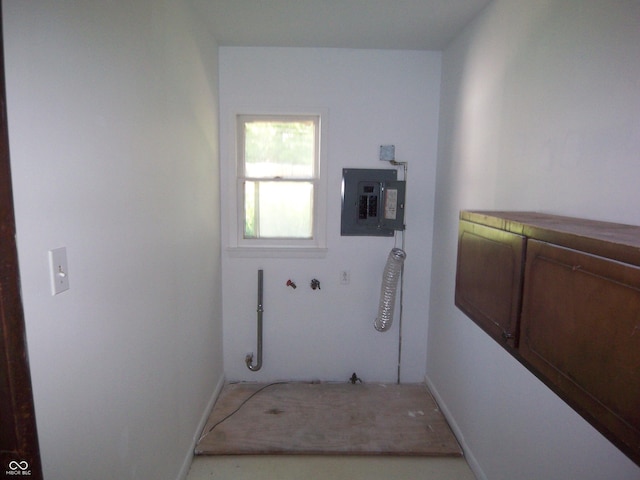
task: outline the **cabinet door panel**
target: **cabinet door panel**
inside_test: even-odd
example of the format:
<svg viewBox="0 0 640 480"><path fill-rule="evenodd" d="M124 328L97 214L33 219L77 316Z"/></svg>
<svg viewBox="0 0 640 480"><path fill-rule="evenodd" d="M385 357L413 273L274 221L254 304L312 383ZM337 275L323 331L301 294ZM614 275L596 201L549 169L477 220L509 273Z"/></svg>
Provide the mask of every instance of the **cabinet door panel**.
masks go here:
<svg viewBox="0 0 640 480"><path fill-rule="evenodd" d="M623 449L637 457L640 453L640 268L534 240L528 240L521 319L520 354L555 391Z"/></svg>
<svg viewBox="0 0 640 480"><path fill-rule="evenodd" d="M455 298L456 305L491 336L504 345L510 347L517 347L519 313L525 240L522 236L460 220Z"/></svg>

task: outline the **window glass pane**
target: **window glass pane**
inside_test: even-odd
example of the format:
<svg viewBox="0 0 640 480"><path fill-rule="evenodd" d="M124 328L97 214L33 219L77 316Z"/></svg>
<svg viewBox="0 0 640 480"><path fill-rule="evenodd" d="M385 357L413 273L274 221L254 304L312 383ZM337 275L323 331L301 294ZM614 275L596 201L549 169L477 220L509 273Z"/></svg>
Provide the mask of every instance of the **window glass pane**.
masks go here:
<svg viewBox="0 0 640 480"><path fill-rule="evenodd" d="M245 186L245 238L312 238L313 232L313 182L262 181L256 182L246 181Z"/></svg>
<svg viewBox="0 0 640 480"><path fill-rule="evenodd" d="M245 214L245 219L244 238L257 238L258 234L256 230L257 224L256 220L258 212L256 211L255 194L258 184L255 182L245 182L244 202Z"/></svg>
<svg viewBox="0 0 640 480"><path fill-rule="evenodd" d="M287 121L254 120L245 122L245 139L244 150L245 176L256 178L313 178L314 174L316 142L315 135L316 129L314 120Z"/></svg>

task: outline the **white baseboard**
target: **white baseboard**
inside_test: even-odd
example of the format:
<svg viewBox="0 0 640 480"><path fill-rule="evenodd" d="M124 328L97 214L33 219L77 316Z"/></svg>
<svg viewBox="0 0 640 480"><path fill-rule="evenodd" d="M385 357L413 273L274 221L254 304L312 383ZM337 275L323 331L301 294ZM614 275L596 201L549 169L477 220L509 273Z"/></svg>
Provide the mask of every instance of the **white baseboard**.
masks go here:
<svg viewBox="0 0 640 480"><path fill-rule="evenodd" d="M225 383L225 377L223 374L216 385L200 419L196 429L189 449L186 453L184 460L176 480L185 480L189 472L193 458L196 445L200 438L201 433L210 415L216 401Z"/></svg>
<svg viewBox="0 0 640 480"><path fill-rule="evenodd" d="M475 458L472 451L466 443L463 435L454 418L439 394L436 388L427 375L425 375L425 382L430 392L433 396L451 428L461 447L465 458L470 468L475 476L478 480L487 480L487 478L479 464Z"/></svg>

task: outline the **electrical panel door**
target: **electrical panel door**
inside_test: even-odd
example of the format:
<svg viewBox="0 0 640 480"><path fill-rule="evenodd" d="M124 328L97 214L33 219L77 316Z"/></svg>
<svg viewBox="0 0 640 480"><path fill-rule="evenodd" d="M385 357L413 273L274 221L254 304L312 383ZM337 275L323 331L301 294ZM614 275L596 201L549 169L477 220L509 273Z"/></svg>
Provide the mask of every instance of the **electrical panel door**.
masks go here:
<svg viewBox="0 0 640 480"><path fill-rule="evenodd" d="M397 180L397 171L392 169L343 169L341 231L341 235L346 236L352 235L371 236L393 236L395 230L404 230L404 217L406 182Z"/></svg>

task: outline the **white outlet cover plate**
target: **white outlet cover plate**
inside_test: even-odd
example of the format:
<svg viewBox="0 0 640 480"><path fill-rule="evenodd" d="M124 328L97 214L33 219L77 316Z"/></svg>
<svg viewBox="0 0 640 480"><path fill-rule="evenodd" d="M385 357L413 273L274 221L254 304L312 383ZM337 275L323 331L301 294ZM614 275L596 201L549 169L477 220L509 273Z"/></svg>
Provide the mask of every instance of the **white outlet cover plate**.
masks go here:
<svg viewBox="0 0 640 480"><path fill-rule="evenodd" d="M66 247L49 250L49 261L50 271L51 289L52 295L56 295L69 289L69 280Z"/></svg>

